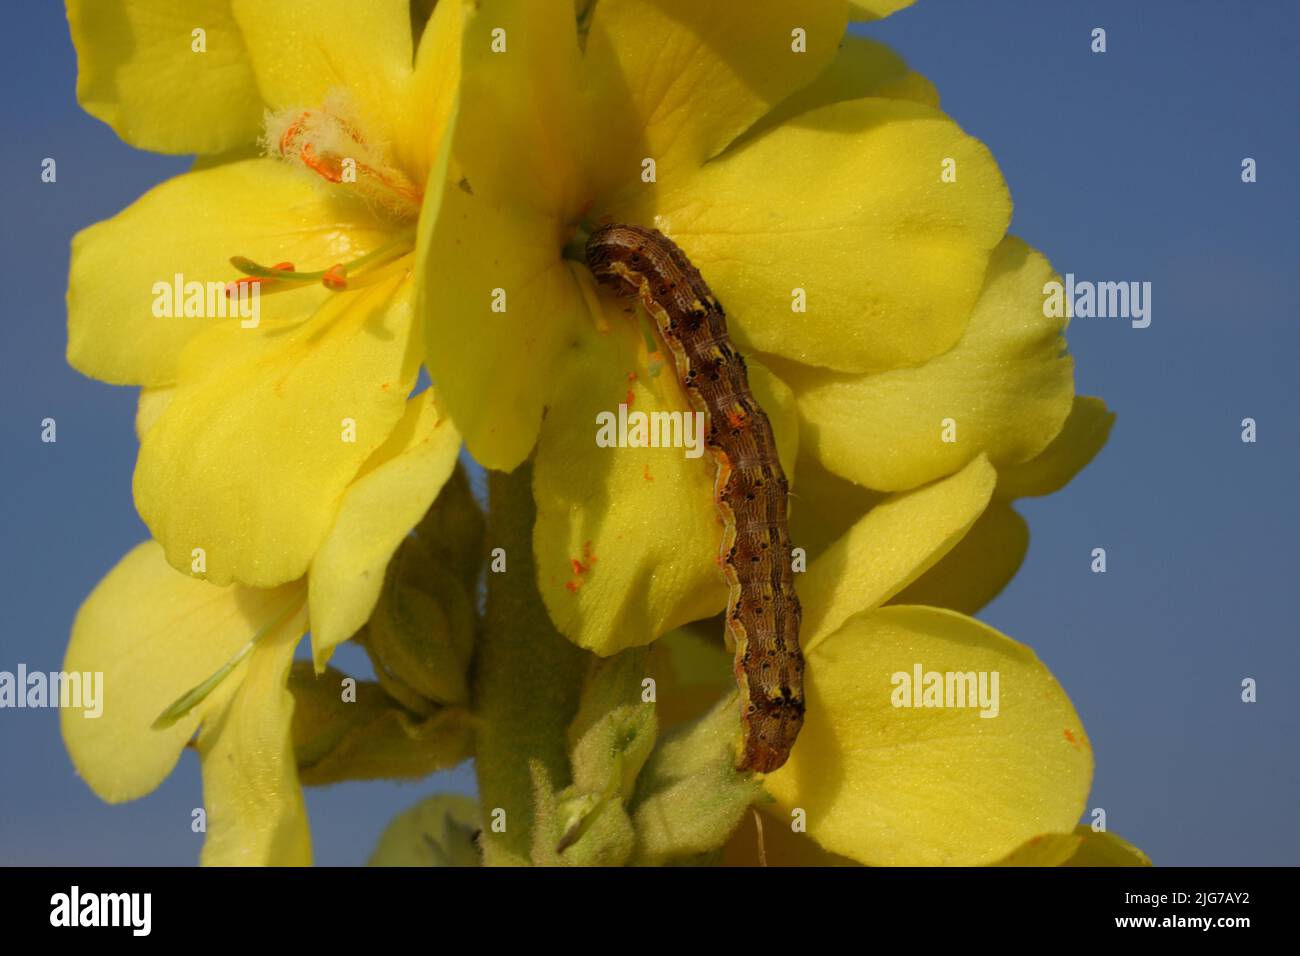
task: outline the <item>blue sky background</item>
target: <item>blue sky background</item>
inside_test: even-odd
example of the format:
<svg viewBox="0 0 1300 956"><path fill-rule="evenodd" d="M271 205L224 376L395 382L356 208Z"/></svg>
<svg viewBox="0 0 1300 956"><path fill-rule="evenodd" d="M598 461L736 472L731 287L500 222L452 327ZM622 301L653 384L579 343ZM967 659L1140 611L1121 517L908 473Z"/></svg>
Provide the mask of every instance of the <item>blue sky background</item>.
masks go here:
<svg viewBox="0 0 1300 956"><path fill-rule="evenodd" d="M939 87L945 109L997 156L1017 205L1012 229L1080 279L1151 281L1154 321L1141 331L1120 320L1077 319L1069 331L1080 393L1103 395L1119 419L1103 455L1061 494L1019 503L1033 534L1027 562L1008 590L980 616L1034 647L1069 691L1093 741L1098 763L1089 807L1105 807L1109 826L1165 864L1300 864L1299 678L1297 361L1300 357L1297 79L1300 5L1284 0L1045 3L1040 0L920 0L918 6L865 31L892 44ZM75 230L110 215L189 162L134 152L74 103L75 61L60 3L39 2L8 8L0 64L6 94L0 107L0 255L4 336L0 354L0 670L58 668L78 603L126 550L146 535L131 502L135 390L91 383L65 366L65 295L69 241ZM155 794L124 807L103 806L76 777L60 740L56 711L0 710L0 863L192 863L202 839L189 831L190 809L201 804L198 764L191 753ZM473 787L465 769L410 785L354 784L307 792L318 860L331 865L364 862L389 817L430 792ZM1259 183L1240 183L1240 161L1248 155L1259 162ZM1259 680L1259 703L1240 703L1242 677ZM40 443L40 420L58 419L58 444ZM1108 574L1089 572L1093 547L1107 548ZM1240 442L1240 420L1259 421L1258 444ZM58 160L58 184L40 183L40 161ZM1089 33L1106 27L1109 52L1090 53ZM364 671L362 654L345 647L339 666Z"/></svg>

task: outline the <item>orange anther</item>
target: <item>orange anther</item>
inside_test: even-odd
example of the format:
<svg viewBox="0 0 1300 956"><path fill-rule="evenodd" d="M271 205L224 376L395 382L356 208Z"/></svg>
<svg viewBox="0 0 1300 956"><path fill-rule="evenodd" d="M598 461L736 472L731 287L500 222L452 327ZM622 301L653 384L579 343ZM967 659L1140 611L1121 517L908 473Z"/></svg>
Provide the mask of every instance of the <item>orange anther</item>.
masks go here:
<svg viewBox="0 0 1300 956"><path fill-rule="evenodd" d="M340 291L347 288L346 269L343 264L336 264L327 269L322 279L322 284L327 288L333 291Z"/></svg>
<svg viewBox="0 0 1300 956"><path fill-rule="evenodd" d="M227 283L225 290L225 294L227 298L237 293L240 286L256 287L266 282L270 282L275 280L263 277L245 276ZM275 270L291 272L295 269L292 263L285 261L270 267Z"/></svg>
<svg viewBox="0 0 1300 956"><path fill-rule="evenodd" d="M341 164L336 156L318 157L311 143L309 142L304 144L300 151L300 157L304 164L332 183L338 183L342 181L342 173Z"/></svg>
<svg viewBox="0 0 1300 956"><path fill-rule="evenodd" d="M305 112L294 121L287 126L281 136L279 148L282 155L287 155L290 150L294 141L302 132L302 124L308 114Z"/></svg>

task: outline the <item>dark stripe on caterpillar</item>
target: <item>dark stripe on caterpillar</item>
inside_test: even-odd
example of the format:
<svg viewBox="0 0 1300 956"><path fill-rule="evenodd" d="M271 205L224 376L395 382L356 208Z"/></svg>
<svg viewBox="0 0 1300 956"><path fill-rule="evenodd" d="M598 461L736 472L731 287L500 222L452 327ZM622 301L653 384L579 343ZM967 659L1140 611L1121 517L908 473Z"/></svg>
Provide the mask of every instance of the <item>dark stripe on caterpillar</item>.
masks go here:
<svg viewBox="0 0 1300 956"><path fill-rule="evenodd" d="M715 502L725 525L720 560L730 590L725 621L735 647L734 673L741 693L742 745L737 767L767 773L783 765L804 721L803 660L799 644L801 609L795 590L787 521L788 483L781 466L770 422L750 390L744 359L730 343L723 308L684 253L659 231L630 225L606 225L592 232L586 245L586 260L596 279L619 295L638 296L675 361L679 379L694 409L705 414L706 443L716 463Z"/></svg>

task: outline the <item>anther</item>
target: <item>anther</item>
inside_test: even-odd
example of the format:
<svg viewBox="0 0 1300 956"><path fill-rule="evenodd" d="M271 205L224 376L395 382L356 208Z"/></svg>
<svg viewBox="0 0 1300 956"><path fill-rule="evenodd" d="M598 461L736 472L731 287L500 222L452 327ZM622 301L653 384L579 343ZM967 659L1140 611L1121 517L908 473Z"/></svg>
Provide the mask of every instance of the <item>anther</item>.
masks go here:
<svg viewBox="0 0 1300 956"><path fill-rule="evenodd" d="M240 286L255 287L267 282L274 282L274 278L259 276L247 275L226 284L225 294L228 298L238 292ZM272 271L291 273L295 270L292 262L285 261L270 267Z"/></svg>
<svg viewBox="0 0 1300 956"><path fill-rule="evenodd" d="M323 285L327 288L333 291L341 291L347 288L346 267L342 264L335 264L326 270L321 280Z"/></svg>

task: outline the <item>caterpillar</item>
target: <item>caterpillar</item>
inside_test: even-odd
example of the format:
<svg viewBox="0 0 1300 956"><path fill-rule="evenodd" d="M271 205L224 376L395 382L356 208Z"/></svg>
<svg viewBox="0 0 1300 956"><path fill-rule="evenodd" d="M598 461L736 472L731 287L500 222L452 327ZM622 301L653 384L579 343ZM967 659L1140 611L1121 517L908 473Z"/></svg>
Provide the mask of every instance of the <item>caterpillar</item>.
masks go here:
<svg viewBox="0 0 1300 956"><path fill-rule="evenodd" d="M715 504L725 527L719 560L730 589L725 624L736 649L733 668L741 696L742 743L737 769L770 772L784 764L804 721L803 659L799 644L801 609L795 590L787 521L788 482L780 464L770 421L751 393L744 358L731 345L722 306L680 248L660 232L633 225L612 224L592 231L585 247L586 262L597 281L621 296L638 296L674 359L679 380L694 409L705 414L706 444L715 462Z"/></svg>

